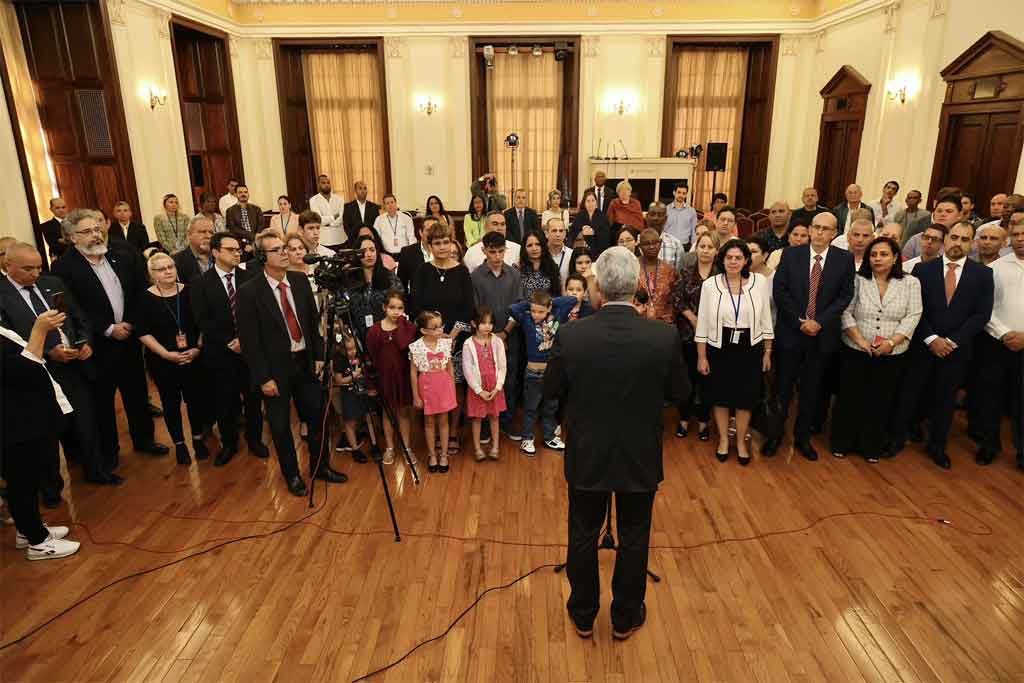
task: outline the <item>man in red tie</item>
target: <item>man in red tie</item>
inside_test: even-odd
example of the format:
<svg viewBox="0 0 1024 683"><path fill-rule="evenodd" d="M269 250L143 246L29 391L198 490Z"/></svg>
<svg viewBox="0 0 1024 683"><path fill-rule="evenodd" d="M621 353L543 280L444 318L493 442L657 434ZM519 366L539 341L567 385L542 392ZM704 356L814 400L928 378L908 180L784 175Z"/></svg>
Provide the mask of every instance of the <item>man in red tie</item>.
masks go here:
<svg viewBox="0 0 1024 683"><path fill-rule="evenodd" d="M290 406L293 399L300 419L309 426L308 440L310 456L309 475L332 483L347 482L347 477L331 468L328 459L329 450L322 442L323 405L318 377L323 367L323 345L319 331L317 310L311 288L305 275L287 270L288 259L283 242L276 232L265 230L256 239L257 257L263 264L263 276L253 277L238 289L236 309L238 332L242 353L250 369L252 382L263 394L272 435L282 472L291 493L297 496L307 495L306 485L300 474L290 421Z"/></svg>

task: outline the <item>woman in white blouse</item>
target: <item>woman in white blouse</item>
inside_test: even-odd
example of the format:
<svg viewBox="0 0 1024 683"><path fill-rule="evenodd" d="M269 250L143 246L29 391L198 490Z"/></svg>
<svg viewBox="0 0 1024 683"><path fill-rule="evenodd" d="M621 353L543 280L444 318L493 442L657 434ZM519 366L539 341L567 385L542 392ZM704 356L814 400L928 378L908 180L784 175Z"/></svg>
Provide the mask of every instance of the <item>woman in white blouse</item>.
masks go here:
<svg viewBox="0 0 1024 683"><path fill-rule="evenodd" d="M905 275L902 269L899 244L889 236L879 236L871 242L855 279L854 296L841 318L843 330L840 377L841 388L836 404L831 435L831 451L839 459L849 452L859 452L868 462L874 463L886 455L888 417L892 412L905 366L908 347L922 314L921 288L917 278Z"/></svg>
<svg viewBox="0 0 1024 683"><path fill-rule="evenodd" d="M744 240L731 239L720 248L716 262L719 274L704 281L701 290L695 335L698 372L709 377L707 401L713 406L714 418L718 434L717 459L725 463L729 454L729 440L728 427L730 410L735 410L737 450L740 465L747 466L751 459L746 438L752 411L761 399L762 374L771 368L771 349L774 337L770 305L770 286L767 279L750 271L751 253Z"/></svg>
<svg viewBox="0 0 1024 683"><path fill-rule="evenodd" d="M561 218L567 228L570 224L568 209L561 209L562 194L557 190L552 190L548 195L546 209L542 212L541 221L541 227L546 231L547 222L552 218Z"/></svg>

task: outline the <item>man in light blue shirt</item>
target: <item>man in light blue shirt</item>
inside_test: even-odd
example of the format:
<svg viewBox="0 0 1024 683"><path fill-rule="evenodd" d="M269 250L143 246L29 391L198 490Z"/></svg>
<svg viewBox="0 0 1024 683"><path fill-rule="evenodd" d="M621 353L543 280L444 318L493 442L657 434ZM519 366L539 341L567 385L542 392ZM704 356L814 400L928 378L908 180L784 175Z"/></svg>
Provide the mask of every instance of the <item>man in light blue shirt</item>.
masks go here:
<svg viewBox="0 0 1024 683"><path fill-rule="evenodd" d="M695 229L698 221L696 211L687 204L688 186L681 182L674 187L674 201L667 206L667 220L664 231L678 239L683 245L684 251L688 251L691 243L695 236Z"/></svg>

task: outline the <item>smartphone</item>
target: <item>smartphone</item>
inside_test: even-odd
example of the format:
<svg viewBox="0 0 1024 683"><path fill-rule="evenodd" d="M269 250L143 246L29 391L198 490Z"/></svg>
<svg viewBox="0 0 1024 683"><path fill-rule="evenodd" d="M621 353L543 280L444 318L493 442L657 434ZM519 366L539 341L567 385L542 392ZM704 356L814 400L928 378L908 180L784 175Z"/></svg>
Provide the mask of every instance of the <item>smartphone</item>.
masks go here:
<svg viewBox="0 0 1024 683"><path fill-rule="evenodd" d="M88 340L83 338L84 339L79 339L73 342L72 345L75 349L80 349L84 347L88 342Z"/></svg>
<svg viewBox="0 0 1024 683"><path fill-rule="evenodd" d="M67 314L68 311L65 299L65 294L63 291L59 291L52 294L53 306L52 304L53 309L62 314Z"/></svg>

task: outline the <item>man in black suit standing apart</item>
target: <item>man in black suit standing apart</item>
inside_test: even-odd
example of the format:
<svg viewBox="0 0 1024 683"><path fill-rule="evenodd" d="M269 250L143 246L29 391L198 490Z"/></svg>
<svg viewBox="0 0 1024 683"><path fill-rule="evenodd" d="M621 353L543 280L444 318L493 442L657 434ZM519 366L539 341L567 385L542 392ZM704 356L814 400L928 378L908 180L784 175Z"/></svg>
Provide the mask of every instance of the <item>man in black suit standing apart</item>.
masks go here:
<svg viewBox="0 0 1024 683"><path fill-rule="evenodd" d="M596 287L592 287L591 302L601 306L596 314L559 328L545 374L544 398L566 398L566 421L570 425L564 459L569 501L569 541L567 571L572 591L566 606L580 637L590 637L599 606L598 540L610 494L615 493L620 542L612 582L611 618L614 638L626 639L645 622L646 573L654 496L663 477L662 445L664 401L685 401L690 391L677 334L670 326L642 318L631 304L640 275L637 258L623 247L611 247L598 260Z"/></svg>
<svg viewBox="0 0 1024 683"><path fill-rule="evenodd" d="M347 476L332 469L328 463L330 449L322 443L322 411L321 388L317 378L323 367L323 348L316 305L308 279L304 274L287 271L288 259L283 242L276 232L268 230L257 235L257 259L263 263L263 273L254 276L239 288L236 314L241 352L248 366L253 387L261 389L280 466L290 492L297 496L306 496L307 488L299 473L298 461L290 423L291 403L294 399L299 418L308 425L309 463L310 475L331 483L347 482Z"/></svg>
<svg viewBox="0 0 1024 683"><path fill-rule="evenodd" d="M618 195L606 185L606 175L604 171L597 171L594 175L594 185L584 191L584 195L588 192L593 192L598 203L597 210L603 214L606 214L609 205Z"/></svg>
<svg viewBox="0 0 1024 683"><path fill-rule="evenodd" d="M246 439L251 454L263 458L269 457L269 450L262 442L263 420L261 409L262 392L251 384L249 370L243 358L236 323L238 289L251 278L260 276L258 272L238 268L241 252L239 241L231 233L221 232L213 235L210 245L215 265L191 283L191 298L193 314L205 341L201 360L209 372L213 416L217 419L222 441L222 450L214 459L214 466L222 466L228 463L238 451L238 422L242 405L241 396L245 395Z"/></svg>
<svg viewBox="0 0 1024 683"><path fill-rule="evenodd" d="M342 221L344 230L347 237L352 238L357 234L359 229L364 226L373 226L375 219L379 216L381 207L375 203L367 199L368 193L368 188L365 181L359 180L354 183L355 199L345 204L343 208Z"/></svg>
<svg viewBox="0 0 1024 683"><path fill-rule="evenodd" d="M400 250L397 271L398 276L406 294L411 295L411 284L417 270L426 262L433 258L427 240L431 227L439 221L433 217L427 217L422 220L420 231L420 239L418 243L405 246Z"/></svg>
<svg viewBox="0 0 1024 683"><path fill-rule="evenodd" d="M513 207L505 210L504 214L506 221L506 239L521 245L523 236L532 230L540 229L539 218L535 210L527 206L527 193L525 189L516 189L513 195Z"/></svg>
<svg viewBox="0 0 1024 683"><path fill-rule="evenodd" d="M54 265L53 274L59 277L81 306L90 326L89 335L92 340L97 375L93 390L105 471L112 471L117 467L119 445L114 394L120 390L134 449L158 456L170 452L166 445L154 441L154 428L148 405L148 390L140 341L133 335L133 320L138 299L149 285L141 256L132 246L117 241L108 244L97 213L88 209L78 209L68 214L66 239L74 246Z"/></svg>
<svg viewBox="0 0 1024 683"><path fill-rule="evenodd" d="M935 389L925 398L930 425L926 448L933 461L943 469L952 467L946 448L956 402L956 395L965 378L975 338L990 320L993 308L994 284L992 269L968 258L975 232L974 224L962 220L951 227L945 238L943 256L914 266L913 275L920 279L923 313L911 343L909 369L902 385L896 413L891 421L892 443L889 454L896 454L903 448L915 410L930 381Z"/></svg>
<svg viewBox="0 0 1024 683"><path fill-rule="evenodd" d="M775 333L777 388L784 412L788 412L795 384L799 378L800 390L798 413L794 428L794 447L808 460L817 460L818 456L810 441L811 429L821 397L822 381L832 355L838 351L841 334L841 316L852 299L854 291L854 260L851 252L829 246L837 231L837 218L831 213L821 213L813 217L810 233L810 244L783 249L779 267L774 278L773 293L778 315ZM779 439L764 443L763 452L765 456L773 456L779 445Z"/></svg>
<svg viewBox="0 0 1024 683"><path fill-rule="evenodd" d="M60 197L53 197L48 204L53 217L49 220L40 224L41 231L48 248L51 263L64 254L68 249L70 243L62 232L61 223L68 213L68 209L65 200Z"/></svg>

